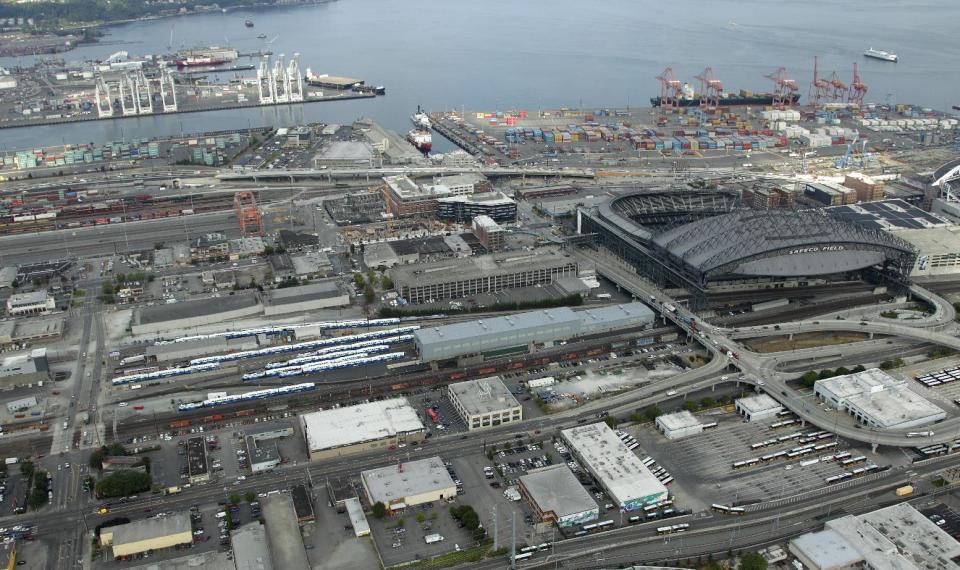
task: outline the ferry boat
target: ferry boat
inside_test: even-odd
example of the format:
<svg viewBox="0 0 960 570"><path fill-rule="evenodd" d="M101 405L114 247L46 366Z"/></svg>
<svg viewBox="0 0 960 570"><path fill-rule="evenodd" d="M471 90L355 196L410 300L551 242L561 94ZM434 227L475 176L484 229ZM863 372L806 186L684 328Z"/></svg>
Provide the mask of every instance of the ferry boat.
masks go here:
<svg viewBox="0 0 960 570"><path fill-rule="evenodd" d="M898 55L894 53L883 50L873 49L875 48L871 47L864 52L863 56L885 61L896 62L898 61Z"/></svg>
<svg viewBox="0 0 960 570"><path fill-rule="evenodd" d="M418 107L416 113L411 116L411 120L414 126L418 129L429 130L431 127L431 122L429 116Z"/></svg>

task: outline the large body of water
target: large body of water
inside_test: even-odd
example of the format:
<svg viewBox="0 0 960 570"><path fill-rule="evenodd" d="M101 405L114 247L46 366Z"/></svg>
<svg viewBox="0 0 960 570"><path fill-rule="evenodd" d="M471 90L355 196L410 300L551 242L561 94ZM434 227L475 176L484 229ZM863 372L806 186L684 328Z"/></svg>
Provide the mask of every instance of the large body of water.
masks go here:
<svg viewBox="0 0 960 570"><path fill-rule="evenodd" d="M346 122L367 115L392 128L405 132L410 114L418 104L429 110L456 109L490 110L643 105L660 90L655 77L669 65L680 79L689 80L709 65L728 89L770 90L772 83L763 77L783 65L799 83L805 102L815 54L819 56L821 73L836 71L849 84L854 60L860 63L863 79L870 87L868 101L913 103L945 110L960 103L960 48L955 24L960 20L960 2L953 0L690 0L655 2L647 0L607 0L601 3L572 0L485 0L479 3L460 0L339 0L327 4L200 15L125 24L109 29L103 45L86 46L63 54L68 60L101 59L120 49L135 54L165 53L173 29L174 48L228 44L243 51L270 50L277 54L301 53L301 69L357 77L387 88L387 96L371 100L286 106L0 130L0 146L9 149L85 141L104 141L263 125L281 126L311 121ZM898 52L901 61L895 64L862 58L863 49L872 46ZM244 19L254 20L255 29L244 28ZM17 64L17 59L0 59L0 65Z"/></svg>

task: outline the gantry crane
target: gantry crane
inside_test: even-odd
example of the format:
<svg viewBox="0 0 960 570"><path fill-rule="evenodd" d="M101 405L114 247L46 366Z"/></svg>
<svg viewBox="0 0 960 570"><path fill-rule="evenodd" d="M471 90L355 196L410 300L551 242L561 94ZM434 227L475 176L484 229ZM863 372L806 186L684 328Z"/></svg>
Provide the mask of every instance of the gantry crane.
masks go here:
<svg viewBox="0 0 960 570"><path fill-rule="evenodd" d="M862 82L858 69L858 65L855 61L853 64L853 77L848 94L848 103L861 107L863 106L865 97L868 91L868 86Z"/></svg>
<svg viewBox="0 0 960 570"><path fill-rule="evenodd" d="M660 106L661 110L671 109L679 105L679 101L682 95L682 82L675 78L672 68L666 68L663 73L655 77L661 84Z"/></svg>
<svg viewBox="0 0 960 570"><path fill-rule="evenodd" d="M818 68L818 57L815 55L814 62L813 80L810 85L809 99L812 106L816 108L820 106L821 102L828 97L830 85L827 81L819 77Z"/></svg>
<svg viewBox="0 0 960 570"><path fill-rule="evenodd" d="M794 95L799 90L795 80L788 77L784 67L780 67L776 72L764 76L773 81L775 86L773 101L774 107L780 109L791 106L794 101Z"/></svg>
<svg viewBox="0 0 960 570"><path fill-rule="evenodd" d="M707 67L700 75L694 77L700 82L700 108L705 110L716 109L720 104L720 100L723 93L723 86L721 81L713 76L713 71L711 67Z"/></svg>
<svg viewBox="0 0 960 570"><path fill-rule="evenodd" d="M842 103L845 102L849 91L848 86L841 81L836 71L834 71L828 80L829 85L828 94L828 99L832 102Z"/></svg>

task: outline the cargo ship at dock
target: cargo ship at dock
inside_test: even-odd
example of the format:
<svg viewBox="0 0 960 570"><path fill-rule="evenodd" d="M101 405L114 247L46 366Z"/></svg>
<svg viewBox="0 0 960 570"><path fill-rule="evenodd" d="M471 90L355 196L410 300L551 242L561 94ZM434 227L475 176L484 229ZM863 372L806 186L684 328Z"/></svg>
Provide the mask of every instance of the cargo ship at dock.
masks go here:
<svg viewBox="0 0 960 570"><path fill-rule="evenodd" d="M738 94L734 93L729 93L725 94L719 98L719 106L723 107L728 106L769 106L773 104L775 96L771 93L753 93L742 91ZM685 96L677 100L677 106L682 107L697 107L701 105L701 97L695 93L689 96ZM799 93L792 93L790 100L785 103L789 105L797 104L800 98ZM661 97L657 96L650 99L651 105L654 107L661 107Z"/></svg>
<svg viewBox="0 0 960 570"><path fill-rule="evenodd" d="M239 54L237 50L230 48L209 47L211 48L204 48L185 50L179 52L175 55L171 64L179 68L209 66L215 66L233 62L239 58Z"/></svg>

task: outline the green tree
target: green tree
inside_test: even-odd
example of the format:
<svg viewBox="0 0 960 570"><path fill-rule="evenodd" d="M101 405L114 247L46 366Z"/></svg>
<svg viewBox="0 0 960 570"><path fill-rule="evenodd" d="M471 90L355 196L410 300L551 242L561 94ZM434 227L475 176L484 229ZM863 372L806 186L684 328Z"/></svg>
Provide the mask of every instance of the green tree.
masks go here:
<svg viewBox="0 0 960 570"><path fill-rule="evenodd" d="M96 449L91 453L88 464L91 469L102 470L102 462L107 451L105 447L100 448Z"/></svg>
<svg viewBox="0 0 960 570"><path fill-rule="evenodd" d="M820 371L819 376L818 374L819 379L827 379L832 377L835 375L833 371L829 369L825 369Z"/></svg>
<svg viewBox="0 0 960 570"><path fill-rule="evenodd" d="M709 396L705 396L700 401L700 408L706 409L714 407L716 404L715 400Z"/></svg>
<svg viewBox="0 0 960 570"><path fill-rule="evenodd" d="M120 470L106 477L97 483L96 488L97 497L115 497L126 496L150 489L152 483L152 479L150 475L146 473L134 470Z"/></svg>
<svg viewBox="0 0 960 570"><path fill-rule="evenodd" d="M239 493L238 492L234 492L230 494L229 498L230 504L234 505L238 505L241 501L241 497Z"/></svg>
<svg viewBox="0 0 960 570"><path fill-rule="evenodd" d="M658 416L662 414L662 413L658 406L652 405L645 409L644 413L646 417L647 421L655 421Z"/></svg>
<svg viewBox="0 0 960 570"><path fill-rule="evenodd" d="M256 499L256 495L257 494L252 491L247 491L244 496L245 502L250 503L254 502Z"/></svg>
<svg viewBox="0 0 960 570"><path fill-rule="evenodd" d="M121 443L117 442L112 442L108 449L107 455L114 456L124 456L128 454L127 450Z"/></svg>
<svg viewBox="0 0 960 570"><path fill-rule="evenodd" d="M417 512L416 518L417 522L422 524L426 520L426 516L423 512L419 512L418 514Z"/></svg>
<svg viewBox="0 0 960 570"><path fill-rule="evenodd" d="M20 472L27 480L31 480L34 474L34 465L32 461L25 461L20 464Z"/></svg>
<svg viewBox="0 0 960 570"><path fill-rule="evenodd" d="M616 416L607 416L603 421L611 428L615 428L619 425L620 421Z"/></svg>
<svg viewBox="0 0 960 570"><path fill-rule="evenodd" d="M767 561L759 554L755 552L747 552L740 557L740 570L766 570L767 566Z"/></svg>
<svg viewBox="0 0 960 570"><path fill-rule="evenodd" d="M356 273L358 274L354 274L354 282L357 288L360 288L364 286L364 279L362 274L360 273Z"/></svg>
<svg viewBox="0 0 960 570"><path fill-rule="evenodd" d="M377 501L372 506L372 512L373 516L377 519L381 519L385 516L386 512L386 507L383 502Z"/></svg>
<svg viewBox="0 0 960 570"><path fill-rule="evenodd" d="M696 412L699 408L697 403L689 400L685 400L682 404L682 409L691 412Z"/></svg>
<svg viewBox="0 0 960 570"><path fill-rule="evenodd" d="M837 368L834 372L834 376L839 376L846 375L850 373L850 370L845 367L842 366Z"/></svg>
<svg viewBox="0 0 960 570"><path fill-rule="evenodd" d="M385 273L381 277L381 285L382 289L387 290L391 290L394 286L392 281Z"/></svg>
<svg viewBox="0 0 960 570"><path fill-rule="evenodd" d="M365 303L369 304L373 302L375 297L375 292L373 288L368 284L364 289L364 299Z"/></svg>

